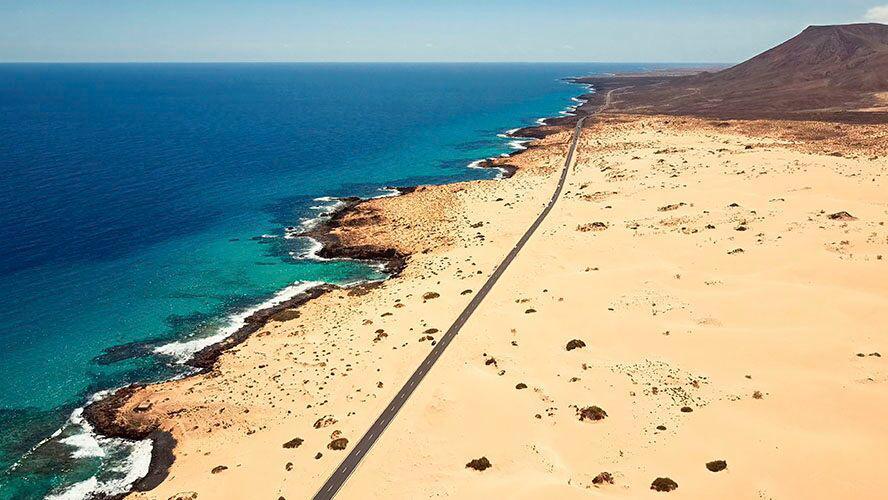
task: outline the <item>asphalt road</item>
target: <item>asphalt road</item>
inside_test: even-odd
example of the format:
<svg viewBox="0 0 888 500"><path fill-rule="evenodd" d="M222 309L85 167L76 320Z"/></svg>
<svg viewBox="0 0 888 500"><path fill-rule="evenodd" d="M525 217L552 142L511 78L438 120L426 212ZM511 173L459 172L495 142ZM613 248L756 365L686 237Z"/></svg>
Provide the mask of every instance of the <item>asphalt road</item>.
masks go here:
<svg viewBox="0 0 888 500"><path fill-rule="evenodd" d="M447 347L521 250L552 209L561 193L570 168L573 163L578 140L582 126L588 115L580 118L576 125L569 149L557 187L545 208L465 308L397 394L360 440L349 453L340 465L315 495L313 500L328 500L333 498L396 415ZM611 99L611 91L599 111L608 106Z"/></svg>

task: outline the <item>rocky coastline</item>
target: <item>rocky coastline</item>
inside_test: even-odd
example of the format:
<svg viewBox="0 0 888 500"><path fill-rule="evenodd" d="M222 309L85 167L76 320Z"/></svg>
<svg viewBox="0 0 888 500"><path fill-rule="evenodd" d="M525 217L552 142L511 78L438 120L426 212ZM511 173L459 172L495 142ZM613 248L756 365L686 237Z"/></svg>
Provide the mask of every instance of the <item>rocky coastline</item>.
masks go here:
<svg viewBox="0 0 888 500"><path fill-rule="evenodd" d="M129 492L117 495L97 497L106 500L125 498L130 492L150 491L166 479L175 460L174 450L177 443L171 432L162 428L155 419L137 420L119 418L133 396L147 386L139 382L122 388L85 406L83 414L96 433L108 437L138 441L148 439L152 440L152 455L148 473L132 485ZM297 235L314 239L322 245L315 255L324 259L349 259L381 264L389 279L400 275L409 262L410 254L388 247L349 242L338 235L337 230L344 229L351 230L374 225L377 217L364 207L375 198L339 198L343 204L315 227ZM298 317L299 306L342 287L329 284L323 284L311 288L280 304L260 310L245 319L245 324L232 335L195 353L185 364L196 369L190 376L212 372L221 356L239 345L271 321ZM512 130L507 136L515 138L538 140L571 127L575 124L576 116L559 116L541 120L539 125ZM496 158L485 159L477 165L481 168L494 168L502 171L501 179L511 178L520 168L508 160L535 148L535 144L527 144L524 148ZM364 283L350 288L352 294L360 294L379 283ZM419 186L391 187L398 192L397 196L407 195L417 190ZM588 101L577 107L577 114L596 96L595 92L578 97ZM131 411L146 413L151 409L137 406Z"/></svg>

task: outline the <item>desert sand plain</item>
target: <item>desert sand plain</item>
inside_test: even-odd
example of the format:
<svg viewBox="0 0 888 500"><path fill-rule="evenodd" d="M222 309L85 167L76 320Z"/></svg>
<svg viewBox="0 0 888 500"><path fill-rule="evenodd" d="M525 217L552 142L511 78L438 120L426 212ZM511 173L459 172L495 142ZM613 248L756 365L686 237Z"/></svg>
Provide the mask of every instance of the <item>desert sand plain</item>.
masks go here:
<svg viewBox="0 0 888 500"><path fill-rule="evenodd" d="M883 468L888 458L888 377L885 315L888 311L888 126L806 122L742 121L608 114L587 122L563 193L555 208L340 492L339 498L567 498L668 496L679 498L877 498L884 494ZM131 498L308 498L327 479L543 207L556 186L571 132L553 127L526 151L497 161L519 167L512 178L424 187L400 196L362 202L345 215L333 233L344 245L392 248L410 257L400 274L380 284L330 291L281 316L220 357L208 373L138 389L117 415L118 423L170 431L177 442L168 476L157 488ZM668 494L650 489L656 478L669 478L679 486ZM492 465L482 471L466 467L471 460L485 457Z"/></svg>

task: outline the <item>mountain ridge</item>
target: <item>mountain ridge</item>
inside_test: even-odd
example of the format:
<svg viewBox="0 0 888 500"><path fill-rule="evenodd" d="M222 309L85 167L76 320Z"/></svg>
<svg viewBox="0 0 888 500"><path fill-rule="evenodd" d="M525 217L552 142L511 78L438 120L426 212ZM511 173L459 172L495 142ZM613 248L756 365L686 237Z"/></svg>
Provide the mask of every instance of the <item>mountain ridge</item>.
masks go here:
<svg viewBox="0 0 888 500"><path fill-rule="evenodd" d="M702 115L723 118L809 117L817 115L823 119L888 120L888 25L873 23L810 26L796 36L741 63L717 72L703 72L687 76L633 77L628 76L581 78L578 82L591 84L600 92L623 88L609 111L624 112ZM871 113L865 117L859 113Z"/></svg>

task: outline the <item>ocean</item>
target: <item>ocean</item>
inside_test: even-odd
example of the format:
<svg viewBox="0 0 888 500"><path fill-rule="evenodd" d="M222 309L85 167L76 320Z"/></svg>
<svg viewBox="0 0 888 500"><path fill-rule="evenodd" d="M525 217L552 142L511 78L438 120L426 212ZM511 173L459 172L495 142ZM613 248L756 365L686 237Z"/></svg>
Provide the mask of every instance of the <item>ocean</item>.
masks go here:
<svg viewBox="0 0 888 500"><path fill-rule="evenodd" d="M85 498L94 492L116 493L144 473L151 445L96 437L79 416L80 408L96 394L137 381L161 380L187 372L182 362L196 349L232 331L249 311L318 282L345 284L385 277L376 266L354 261L325 261L312 257L312 241L287 237L287 227L305 226L335 207L337 197L391 195L390 187L494 177L497 171L467 168L474 160L508 153L519 146L502 133L565 110L584 89L561 80L570 76L646 69L648 65L612 64L0 64L0 367L0 499Z"/></svg>

